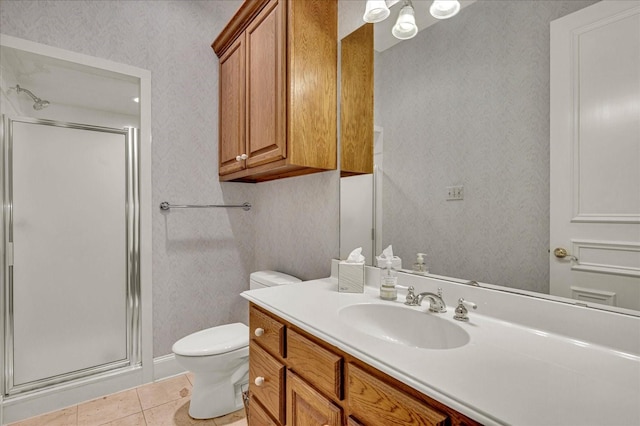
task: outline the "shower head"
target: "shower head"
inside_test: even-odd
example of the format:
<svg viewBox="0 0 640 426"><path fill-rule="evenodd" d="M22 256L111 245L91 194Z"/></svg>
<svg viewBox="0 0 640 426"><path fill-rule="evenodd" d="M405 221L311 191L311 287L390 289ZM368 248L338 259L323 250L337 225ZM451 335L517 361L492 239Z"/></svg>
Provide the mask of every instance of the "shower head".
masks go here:
<svg viewBox="0 0 640 426"><path fill-rule="evenodd" d="M33 109L37 110L41 110L49 106L50 102L46 100L43 100L34 95L32 92L26 89L22 88L18 85L16 85L16 89L17 93L24 92L29 96L31 97L34 102Z"/></svg>

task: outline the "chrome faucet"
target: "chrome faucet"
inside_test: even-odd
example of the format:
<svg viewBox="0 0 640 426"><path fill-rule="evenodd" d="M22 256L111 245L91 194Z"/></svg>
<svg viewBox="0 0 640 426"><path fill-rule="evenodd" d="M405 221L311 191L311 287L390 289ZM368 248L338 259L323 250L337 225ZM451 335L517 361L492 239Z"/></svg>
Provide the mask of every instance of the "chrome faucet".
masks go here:
<svg viewBox="0 0 640 426"><path fill-rule="evenodd" d="M415 296L415 304L421 307L422 300L425 298L429 299L430 303L429 312L444 313L446 312L446 305L442 297L442 290L438 288L438 295L430 292L422 292Z"/></svg>

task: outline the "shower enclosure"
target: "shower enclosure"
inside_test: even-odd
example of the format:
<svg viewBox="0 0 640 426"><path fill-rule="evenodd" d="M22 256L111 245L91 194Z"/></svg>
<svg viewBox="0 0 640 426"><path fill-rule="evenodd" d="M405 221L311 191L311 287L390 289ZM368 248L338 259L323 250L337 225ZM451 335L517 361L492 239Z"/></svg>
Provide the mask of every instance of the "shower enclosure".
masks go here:
<svg viewBox="0 0 640 426"><path fill-rule="evenodd" d="M4 276L4 395L10 396L103 372L140 365L139 177L137 128L119 129L30 118L4 118L3 158Z"/></svg>

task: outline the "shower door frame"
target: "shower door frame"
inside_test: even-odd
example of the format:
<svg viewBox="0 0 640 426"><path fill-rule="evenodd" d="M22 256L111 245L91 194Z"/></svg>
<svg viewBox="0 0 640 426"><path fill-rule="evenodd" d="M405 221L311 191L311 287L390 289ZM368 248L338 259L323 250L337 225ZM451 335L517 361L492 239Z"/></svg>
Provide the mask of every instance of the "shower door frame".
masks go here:
<svg viewBox="0 0 640 426"><path fill-rule="evenodd" d="M4 357L4 388L2 394L6 397L13 396L97 374L141 366L141 290L140 267L141 259L140 238L140 150L139 129L130 127L122 129L25 117L11 117L3 115L1 133L3 176L2 192L3 202L2 218L3 270L3 287L1 291L4 297L4 303L1 308L4 325L3 353ZM126 358L18 385L14 383L14 361L13 284L13 165L12 157L13 149L13 126L14 122L110 133L125 136L126 194L125 210L126 222L126 277L126 337Z"/></svg>

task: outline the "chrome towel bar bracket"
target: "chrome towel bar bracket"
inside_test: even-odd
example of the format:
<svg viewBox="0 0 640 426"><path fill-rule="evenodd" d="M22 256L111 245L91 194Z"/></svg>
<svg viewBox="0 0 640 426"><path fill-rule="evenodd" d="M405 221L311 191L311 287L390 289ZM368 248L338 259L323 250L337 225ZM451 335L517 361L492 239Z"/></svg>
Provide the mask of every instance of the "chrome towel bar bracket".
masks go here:
<svg viewBox="0 0 640 426"><path fill-rule="evenodd" d="M241 208L245 211L251 210L251 204L247 202L240 205L174 205L169 203L165 201L160 204L160 209L165 211L176 208Z"/></svg>

